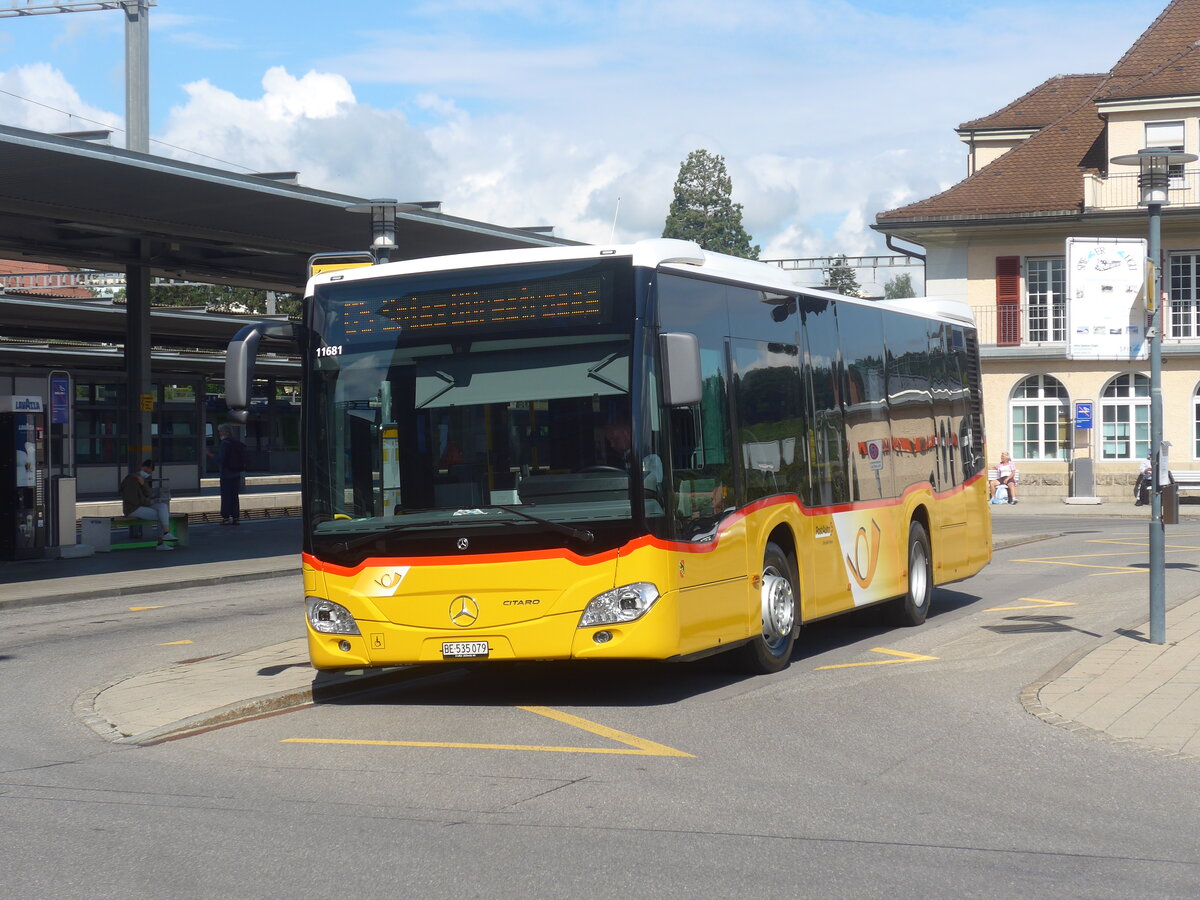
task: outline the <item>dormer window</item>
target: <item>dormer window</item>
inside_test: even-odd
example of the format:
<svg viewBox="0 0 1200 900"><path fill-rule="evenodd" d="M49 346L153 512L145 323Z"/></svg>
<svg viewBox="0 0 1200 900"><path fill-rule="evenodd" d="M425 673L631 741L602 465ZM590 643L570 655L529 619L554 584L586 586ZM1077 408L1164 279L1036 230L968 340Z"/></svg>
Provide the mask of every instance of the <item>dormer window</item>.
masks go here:
<svg viewBox="0 0 1200 900"><path fill-rule="evenodd" d="M1145 147L1152 148L1164 148L1181 152L1185 150L1184 122L1177 120L1164 122L1149 122L1145 124ZM1169 167L1171 178L1170 188L1175 189L1186 187L1184 164L1174 164Z"/></svg>

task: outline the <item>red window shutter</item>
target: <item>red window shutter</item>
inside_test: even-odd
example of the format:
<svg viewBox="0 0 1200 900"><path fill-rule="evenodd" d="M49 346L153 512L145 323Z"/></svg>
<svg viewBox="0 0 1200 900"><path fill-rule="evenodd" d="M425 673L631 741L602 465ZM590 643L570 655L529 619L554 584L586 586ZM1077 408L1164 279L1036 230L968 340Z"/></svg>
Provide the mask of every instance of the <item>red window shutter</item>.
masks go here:
<svg viewBox="0 0 1200 900"><path fill-rule="evenodd" d="M996 270L997 346L1018 346L1021 342L1020 294L1021 290L1021 262L1019 256L996 257Z"/></svg>

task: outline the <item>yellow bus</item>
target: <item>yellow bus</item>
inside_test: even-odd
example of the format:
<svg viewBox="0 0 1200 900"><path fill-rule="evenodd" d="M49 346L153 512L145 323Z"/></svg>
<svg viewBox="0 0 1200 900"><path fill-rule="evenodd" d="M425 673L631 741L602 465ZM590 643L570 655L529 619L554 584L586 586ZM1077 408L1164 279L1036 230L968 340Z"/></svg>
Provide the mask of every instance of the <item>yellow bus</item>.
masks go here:
<svg viewBox="0 0 1200 900"><path fill-rule="evenodd" d="M898 624L919 625L928 613L934 587L977 573L991 558L976 331L969 309L958 302L923 299L871 302L798 287L777 267L704 251L688 241L652 240L624 246L580 246L474 253L325 271L309 279L304 326L295 328L304 364L303 561L308 647L318 670L497 660L687 660L730 650L754 673L785 668L802 624L870 605L889 604ZM236 412L247 395L255 346L267 327L251 326L230 343L226 400Z"/></svg>

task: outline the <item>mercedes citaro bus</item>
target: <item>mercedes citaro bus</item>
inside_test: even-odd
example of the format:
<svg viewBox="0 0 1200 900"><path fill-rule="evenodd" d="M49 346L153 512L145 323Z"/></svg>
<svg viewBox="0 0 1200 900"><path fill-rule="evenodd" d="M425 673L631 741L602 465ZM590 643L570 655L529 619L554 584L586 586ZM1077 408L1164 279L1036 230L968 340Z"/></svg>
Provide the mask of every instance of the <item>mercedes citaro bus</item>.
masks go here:
<svg viewBox="0 0 1200 900"><path fill-rule="evenodd" d="M303 359L303 564L308 644L315 668L336 669L472 660L684 660L730 651L752 672L774 672L787 665L801 624L870 605L887 604L897 624L918 625L928 614L934 587L977 573L991 558L976 330L968 307L926 298L872 302L798 287L777 267L704 251L688 241L652 240L625 246L581 246L474 253L362 266L313 266L302 325L249 325L230 343L226 399L235 414L247 405L259 337L289 329Z"/></svg>

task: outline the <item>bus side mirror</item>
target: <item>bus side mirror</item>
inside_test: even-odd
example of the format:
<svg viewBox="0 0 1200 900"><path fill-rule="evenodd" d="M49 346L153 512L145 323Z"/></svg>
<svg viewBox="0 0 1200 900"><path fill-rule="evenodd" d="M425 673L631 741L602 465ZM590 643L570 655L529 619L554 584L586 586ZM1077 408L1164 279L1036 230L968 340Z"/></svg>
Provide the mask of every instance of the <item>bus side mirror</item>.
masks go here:
<svg viewBox="0 0 1200 900"><path fill-rule="evenodd" d="M300 327L291 323L263 322L242 327L228 345L225 366L225 398L231 420L238 423L245 423L248 417L258 345L263 336L298 343Z"/></svg>
<svg viewBox="0 0 1200 900"><path fill-rule="evenodd" d="M689 333L662 333L659 337L664 383L664 396L669 407L689 406L702 400L702 384L698 337Z"/></svg>

